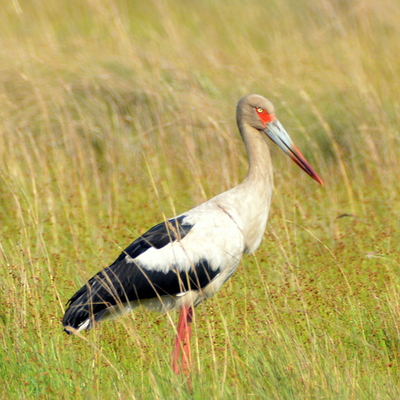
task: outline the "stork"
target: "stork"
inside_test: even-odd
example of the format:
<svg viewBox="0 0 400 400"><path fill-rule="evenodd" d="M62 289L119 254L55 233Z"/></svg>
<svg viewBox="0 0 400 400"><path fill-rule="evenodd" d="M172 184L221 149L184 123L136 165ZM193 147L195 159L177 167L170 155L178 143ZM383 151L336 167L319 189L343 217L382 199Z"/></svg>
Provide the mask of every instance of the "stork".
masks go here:
<svg viewBox="0 0 400 400"><path fill-rule="evenodd" d="M112 264L99 272L71 297L62 322L67 333L76 333L92 327L100 321L126 313L140 306L160 312L167 312L174 309L181 309L171 361L172 368L175 373L188 373L190 369L190 340L193 309L202 301L214 295L235 271L243 254L253 253L260 245L267 223L273 188L273 171L269 149L264 136L269 137L297 164L316 181L323 185L322 181L292 141L288 134L276 117L273 103L259 95L249 94L239 100L236 111L238 127L248 153L249 169L246 178L237 186L178 216L156 225L129 245Z"/></svg>

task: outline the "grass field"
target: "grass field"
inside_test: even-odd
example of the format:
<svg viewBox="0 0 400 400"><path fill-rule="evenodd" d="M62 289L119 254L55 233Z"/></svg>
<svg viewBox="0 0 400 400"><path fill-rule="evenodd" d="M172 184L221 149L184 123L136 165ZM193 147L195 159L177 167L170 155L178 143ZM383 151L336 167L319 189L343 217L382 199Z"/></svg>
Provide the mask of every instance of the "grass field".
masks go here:
<svg viewBox="0 0 400 400"><path fill-rule="evenodd" d="M0 224L1 239L0 300L0 399L400 399L400 199L400 80L400 3L394 0L334 1L257 0L205 1L152 0L148 2L119 1L14 0L3 5L0 15ZM275 147L271 147L275 169L275 193L265 240L255 255L245 257L235 275L214 298L198 307L194 323L192 393L182 377L173 375L169 363L177 314L159 316L143 310L104 324L80 337L65 336L60 323L68 298L94 273L111 263L132 240L165 217L171 217L239 183L247 171L247 159L235 122L235 104L244 93L260 93L274 102L280 120L326 184L318 186Z"/></svg>

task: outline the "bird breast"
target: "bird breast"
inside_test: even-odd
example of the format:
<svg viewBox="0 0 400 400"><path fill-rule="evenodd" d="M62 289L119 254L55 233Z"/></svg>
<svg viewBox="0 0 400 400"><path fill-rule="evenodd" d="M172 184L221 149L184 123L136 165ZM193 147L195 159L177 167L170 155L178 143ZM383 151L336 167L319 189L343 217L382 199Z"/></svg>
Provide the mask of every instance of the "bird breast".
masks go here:
<svg viewBox="0 0 400 400"><path fill-rule="evenodd" d="M242 184L218 196L213 199L219 209L234 222L235 226L242 233L244 244L243 253L253 253L260 246L267 223L272 195L272 186L267 186L263 188L251 188L251 182L244 181Z"/></svg>

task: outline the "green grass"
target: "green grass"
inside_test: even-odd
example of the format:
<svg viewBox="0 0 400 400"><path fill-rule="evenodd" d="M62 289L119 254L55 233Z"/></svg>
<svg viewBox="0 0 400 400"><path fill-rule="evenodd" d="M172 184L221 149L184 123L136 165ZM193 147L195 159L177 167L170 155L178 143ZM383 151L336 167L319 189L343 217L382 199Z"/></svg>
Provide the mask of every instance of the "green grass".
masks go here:
<svg viewBox="0 0 400 400"><path fill-rule="evenodd" d="M394 1L335 2L261 1L165 1L133 2L118 0L80 2L46 0L38 2L16 0L5 5L0 15L0 226L1 237L0 302L0 399L16 399L398 399L400 395L400 263L399 146L400 6ZM65 336L60 323L67 299L92 275L110 263L134 238L164 218L175 215L239 183L246 173L248 161L235 124L235 104L243 94L255 92L273 100L280 120L326 183L321 188L271 145L275 170L275 194L265 239L255 256L245 256L237 272L215 297L197 308L194 322L192 392L182 377L173 375L168 363L177 315L159 316L143 310L104 324L80 337Z"/></svg>

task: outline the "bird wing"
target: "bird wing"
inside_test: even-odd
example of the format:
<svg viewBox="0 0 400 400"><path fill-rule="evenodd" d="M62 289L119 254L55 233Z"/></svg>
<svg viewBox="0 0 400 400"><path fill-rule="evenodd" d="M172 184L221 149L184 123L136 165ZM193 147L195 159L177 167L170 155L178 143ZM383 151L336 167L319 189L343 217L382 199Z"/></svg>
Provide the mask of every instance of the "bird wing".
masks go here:
<svg viewBox="0 0 400 400"><path fill-rule="evenodd" d="M237 232L237 227L230 218L211 211L193 211L155 226L128 246L113 263L92 277L69 301L63 321L64 326L72 326L76 329L89 319L100 320L109 308L134 301L177 295L192 290L200 290L206 286L226 267L238 262L242 251L243 245L240 233L233 234L233 227Z"/></svg>

